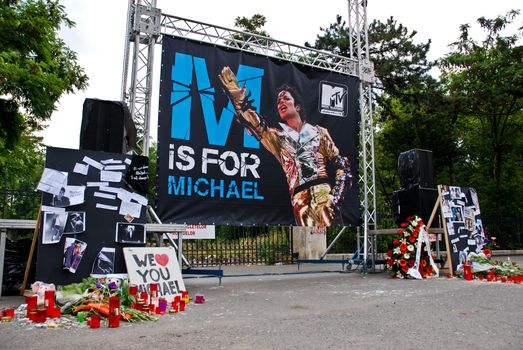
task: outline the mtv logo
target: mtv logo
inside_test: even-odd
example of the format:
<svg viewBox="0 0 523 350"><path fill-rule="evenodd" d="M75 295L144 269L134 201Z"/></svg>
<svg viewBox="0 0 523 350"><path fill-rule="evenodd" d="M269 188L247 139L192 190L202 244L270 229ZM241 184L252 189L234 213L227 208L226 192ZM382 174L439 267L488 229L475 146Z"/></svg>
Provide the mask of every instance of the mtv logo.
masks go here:
<svg viewBox="0 0 523 350"><path fill-rule="evenodd" d="M320 104L319 109L320 113L342 117L345 117L347 114L347 86L335 83L321 81L320 86Z"/></svg>

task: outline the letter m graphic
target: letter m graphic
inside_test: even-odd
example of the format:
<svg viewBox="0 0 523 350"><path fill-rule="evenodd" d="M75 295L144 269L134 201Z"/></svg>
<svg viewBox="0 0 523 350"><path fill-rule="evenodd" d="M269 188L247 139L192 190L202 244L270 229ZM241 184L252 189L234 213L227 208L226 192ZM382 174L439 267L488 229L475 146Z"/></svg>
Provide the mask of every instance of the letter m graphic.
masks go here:
<svg viewBox="0 0 523 350"><path fill-rule="evenodd" d="M199 95L209 145L225 146L234 115L234 108L229 100L227 107L223 108L219 117L216 112L215 103L215 89L211 86L205 59L181 53L175 53L175 62L172 68L172 77L173 89L171 93L172 118L171 135L172 139L190 140L191 134L191 111L193 90ZM237 76L240 85L245 85L251 94L250 98L254 99L253 106L260 113L261 85L264 69L243 65L239 65ZM244 147L259 148L259 142L244 130ZM196 76L196 89L193 88L193 76Z"/></svg>

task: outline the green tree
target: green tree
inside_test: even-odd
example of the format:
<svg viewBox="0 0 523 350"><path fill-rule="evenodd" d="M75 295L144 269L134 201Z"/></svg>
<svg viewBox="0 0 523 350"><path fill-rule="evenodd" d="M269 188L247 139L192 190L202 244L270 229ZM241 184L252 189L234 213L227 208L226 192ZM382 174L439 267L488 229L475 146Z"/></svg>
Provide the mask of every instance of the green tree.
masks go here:
<svg viewBox="0 0 523 350"><path fill-rule="evenodd" d="M235 18L234 28L235 27L244 32L253 34L261 36L266 38L270 38L270 36L266 31L262 29L266 22L266 16L259 14L254 14L251 18L239 16ZM252 47L248 43L255 43L261 46L269 46L271 43L271 41L263 38L257 38L247 34L233 34L234 41L229 41L229 44L236 43L238 47L244 49L248 49Z"/></svg>
<svg viewBox="0 0 523 350"><path fill-rule="evenodd" d="M416 31L411 31L391 17L385 22L375 20L369 24L369 54L374 65L377 81L376 88L386 92L390 96L401 96L414 86L424 83L428 77L427 72L435 65L427 60L427 54L430 48L430 40L424 43L415 43ZM338 14L335 22L324 28L320 28L321 33L317 37L313 47L317 49L326 50L335 54L349 57L350 53L349 38L349 29L342 17ZM307 41L304 46L312 47Z"/></svg>
<svg viewBox="0 0 523 350"><path fill-rule="evenodd" d="M75 23L68 19L64 11L64 7L54 0L2 0L0 4L0 49L0 106L2 134L1 135L3 149L13 148L17 140L23 132L30 132L42 128L42 122L49 119L59 98L65 93L69 93L86 87L87 78L82 69L76 62L76 56L56 34L62 25L73 27Z"/></svg>
<svg viewBox="0 0 523 350"><path fill-rule="evenodd" d="M448 102L440 83L429 74L430 69L434 66L434 62L430 62L427 57L431 41L416 43L417 32L410 30L391 17L384 22L375 19L369 26L369 53L374 66L377 80L373 90L375 101L376 140L375 145L377 193L380 207L390 208L392 204L392 192L400 188L397 172L397 161L399 153L414 148L421 148L433 150L436 169L443 169L438 176L448 184L447 178L455 178L454 169L457 154L454 127L457 121L453 110L454 104ZM320 28L322 32L316 39L314 47L332 52L340 55L349 56L349 29L340 16L336 16L336 22L325 28Z"/></svg>
<svg viewBox="0 0 523 350"><path fill-rule="evenodd" d="M522 166L523 92L523 46L517 44L522 40L522 33L503 35L503 30L518 17L519 11L512 10L505 15L493 19L479 18L477 23L487 33L482 41L477 41L471 38L469 33L470 25L461 25L459 40L452 44L454 50L441 60L442 78L448 90L448 94L460 104L459 117L463 119L460 142L464 145L463 150L466 154L466 166L470 169L465 180L479 184L487 195L487 204L499 215L515 205L520 207L521 203L522 186L514 180L522 177Z"/></svg>

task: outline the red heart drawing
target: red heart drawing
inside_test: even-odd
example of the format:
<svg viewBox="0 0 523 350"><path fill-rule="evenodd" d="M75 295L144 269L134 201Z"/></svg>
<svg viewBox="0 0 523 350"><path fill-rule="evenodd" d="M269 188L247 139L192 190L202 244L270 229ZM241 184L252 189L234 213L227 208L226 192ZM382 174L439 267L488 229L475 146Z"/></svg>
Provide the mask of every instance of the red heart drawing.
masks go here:
<svg viewBox="0 0 523 350"><path fill-rule="evenodd" d="M168 264L169 260L169 258L167 254L155 254L155 259L157 263L163 266L166 266Z"/></svg>

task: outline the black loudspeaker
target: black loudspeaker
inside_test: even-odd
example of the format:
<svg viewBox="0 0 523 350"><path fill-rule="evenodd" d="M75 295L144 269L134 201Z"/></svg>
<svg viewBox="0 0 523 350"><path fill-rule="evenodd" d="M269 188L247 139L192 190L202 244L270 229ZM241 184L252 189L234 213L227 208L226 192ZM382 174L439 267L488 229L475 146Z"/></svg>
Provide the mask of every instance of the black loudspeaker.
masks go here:
<svg viewBox="0 0 523 350"><path fill-rule="evenodd" d="M407 189L415 186L429 188L434 188L435 186L433 166L432 151L419 149L413 149L399 154L398 161L398 171L401 187L403 189Z"/></svg>
<svg viewBox="0 0 523 350"><path fill-rule="evenodd" d="M393 216L395 224L398 226L403 222L411 215L416 215L420 216L425 224L427 224L438 197L438 189L417 187L410 187L412 188L399 190L393 192ZM438 226L440 211L438 210L431 226L436 227Z"/></svg>
<svg viewBox="0 0 523 350"><path fill-rule="evenodd" d="M136 144L136 129L129 110L125 103L118 101L110 101L95 99L85 99L83 106L83 111L80 135L80 149L120 153L126 153L132 150Z"/></svg>

